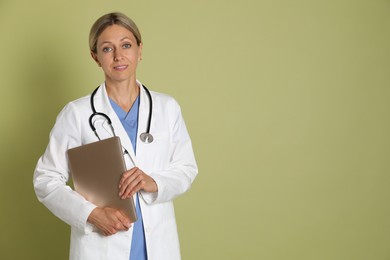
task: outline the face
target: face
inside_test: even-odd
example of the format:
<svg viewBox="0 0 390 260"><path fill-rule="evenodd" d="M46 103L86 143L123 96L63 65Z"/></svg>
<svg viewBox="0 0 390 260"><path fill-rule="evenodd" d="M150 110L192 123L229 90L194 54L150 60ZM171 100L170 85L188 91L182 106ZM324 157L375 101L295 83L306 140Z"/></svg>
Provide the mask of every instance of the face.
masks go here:
<svg viewBox="0 0 390 260"><path fill-rule="evenodd" d="M115 83L128 80L136 80L136 70L138 62L141 60L142 54L142 43L138 47L136 39L130 31L119 25L111 25L104 30L100 35L97 42L97 53L90 52L92 56L97 63L104 70L106 82Z"/></svg>

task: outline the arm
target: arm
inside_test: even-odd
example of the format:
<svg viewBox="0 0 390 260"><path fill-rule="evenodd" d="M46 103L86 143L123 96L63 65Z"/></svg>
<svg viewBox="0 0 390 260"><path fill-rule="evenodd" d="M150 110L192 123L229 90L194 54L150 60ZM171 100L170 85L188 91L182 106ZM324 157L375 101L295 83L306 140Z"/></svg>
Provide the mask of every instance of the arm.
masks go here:
<svg viewBox="0 0 390 260"><path fill-rule="evenodd" d="M80 229L87 233L92 231L93 226L87 223L87 219L89 215L96 206L86 200L76 192L71 189L67 184L69 177L69 173L66 155L67 149L81 145L80 128L79 120L77 112L72 104L68 104L60 113L57 118L55 125L50 134L50 140L45 152L38 162L34 173L33 182L35 191L39 201L43 203L52 213L65 222L70 225Z"/></svg>
<svg viewBox="0 0 390 260"><path fill-rule="evenodd" d="M192 144L183 119L180 108L175 100L171 99L167 105L169 105L168 109L169 115L169 125L170 129L172 146L171 153L169 157L169 163L167 168L163 170L151 172L149 175L157 185L157 192L141 191L141 195L148 204L170 201L187 191L190 187L198 172L198 170L193 151Z"/></svg>
<svg viewBox="0 0 390 260"><path fill-rule="evenodd" d="M57 118L56 123L51 132L48 146L43 156L39 160L34 175L34 188L39 201L43 203L52 213L65 222L88 233L93 230L93 226L97 227L102 234L107 235L112 235L119 231L128 230L131 225L129 219L120 210L108 207L100 208L84 199L81 195L71 189L67 184L69 177L69 172L66 151L70 148L78 146L82 144L81 139L80 121L76 108L70 103L61 112Z"/></svg>

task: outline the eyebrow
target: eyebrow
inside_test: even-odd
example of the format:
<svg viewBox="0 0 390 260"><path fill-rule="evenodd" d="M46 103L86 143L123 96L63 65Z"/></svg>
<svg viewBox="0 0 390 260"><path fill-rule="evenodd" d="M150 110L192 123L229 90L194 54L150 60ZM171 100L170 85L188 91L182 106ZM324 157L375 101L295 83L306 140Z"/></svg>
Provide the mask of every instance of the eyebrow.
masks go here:
<svg viewBox="0 0 390 260"><path fill-rule="evenodd" d="M120 42L125 41L123 40L127 40L126 39L131 41L132 40L128 37L127 36L123 37L121 40L120 38ZM100 45L106 44L106 43L110 44L113 42L107 41L103 41L105 42L101 42Z"/></svg>

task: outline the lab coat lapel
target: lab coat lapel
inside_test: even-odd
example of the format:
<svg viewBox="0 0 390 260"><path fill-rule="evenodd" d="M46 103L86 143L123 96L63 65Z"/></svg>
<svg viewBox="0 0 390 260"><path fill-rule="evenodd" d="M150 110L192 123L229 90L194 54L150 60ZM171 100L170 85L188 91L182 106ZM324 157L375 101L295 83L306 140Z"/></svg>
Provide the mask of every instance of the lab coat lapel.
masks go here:
<svg viewBox="0 0 390 260"><path fill-rule="evenodd" d="M127 133L111 105L107 94L105 84L102 84L101 87L96 95L97 97L99 93L100 98L95 101L97 103L96 108L97 112L101 111L109 116L112 122L113 127L116 135L120 137L121 143L123 147L127 150L135 166L137 166L137 162L136 158L131 141L127 134ZM103 124L103 128L112 135L113 135L111 128L109 125L107 119Z"/></svg>

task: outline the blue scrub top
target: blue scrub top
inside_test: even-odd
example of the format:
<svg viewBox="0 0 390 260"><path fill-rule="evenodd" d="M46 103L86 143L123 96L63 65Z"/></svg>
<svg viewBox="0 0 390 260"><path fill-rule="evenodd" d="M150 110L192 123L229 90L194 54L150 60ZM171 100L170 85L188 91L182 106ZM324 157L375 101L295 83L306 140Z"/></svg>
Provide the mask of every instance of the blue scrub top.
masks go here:
<svg viewBox="0 0 390 260"><path fill-rule="evenodd" d="M134 150L134 154L136 154L137 134L138 124L139 100L139 96L138 96L131 108L129 112L125 111L111 99L110 100L111 105L120 120L130 139ZM147 255L145 237L143 222L142 214L141 209L139 205L139 198L137 192L136 199L136 208L138 219L133 225L133 236L131 245L130 260L147 260Z"/></svg>

